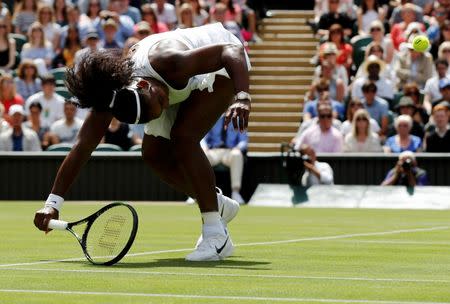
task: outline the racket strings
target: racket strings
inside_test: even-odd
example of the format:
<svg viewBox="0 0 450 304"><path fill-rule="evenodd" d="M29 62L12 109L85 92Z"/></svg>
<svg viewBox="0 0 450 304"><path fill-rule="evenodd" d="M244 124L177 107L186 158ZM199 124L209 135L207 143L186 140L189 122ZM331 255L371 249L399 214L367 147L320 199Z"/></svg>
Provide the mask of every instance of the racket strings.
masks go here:
<svg viewBox="0 0 450 304"><path fill-rule="evenodd" d="M90 228L86 236L86 249L92 259L97 263L104 263L114 258L122 252L129 240L133 227L133 216L128 208L119 206L108 210L95 219Z"/></svg>

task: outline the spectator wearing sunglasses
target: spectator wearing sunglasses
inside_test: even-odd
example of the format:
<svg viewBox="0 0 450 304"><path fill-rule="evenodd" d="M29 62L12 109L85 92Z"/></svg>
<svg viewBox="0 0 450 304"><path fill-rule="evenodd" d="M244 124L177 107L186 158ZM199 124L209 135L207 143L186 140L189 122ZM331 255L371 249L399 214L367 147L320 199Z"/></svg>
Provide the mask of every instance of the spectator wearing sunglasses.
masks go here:
<svg viewBox="0 0 450 304"><path fill-rule="evenodd" d="M376 133L371 130L370 117L369 113L364 109L358 109L353 117L352 126L352 131L345 136L344 147L344 152L383 152L379 137Z"/></svg>
<svg viewBox="0 0 450 304"><path fill-rule="evenodd" d="M314 125L309 128L295 140L294 148L298 151L303 144L307 144L313 148L316 152L323 153L337 153L342 152L343 144L343 137L339 130L332 126L332 120L333 116L332 112L332 108L330 104L325 103L318 105L318 124Z"/></svg>
<svg viewBox="0 0 450 304"><path fill-rule="evenodd" d="M395 50L392 41L390 37L385 36L385 31L383 23L379 20L374 20L370 25L369 34L372 39L372 43L377 43L382 46L383 52L383 59L386 63L390 64L393 58ZM369 48L369 45L366 49L366 56L367 58L370 54L367 53Z"/></svg>
<svg viewBox="0 0 450 304"><path fill-rule="evenodd" d="M354 98L349 101L347 108L346 116L346 120L342 123L340 130L344 137L348 134L352 132L353 126L353 121L355 113L360 109L364 109L364 105L362 101L358 98ZM380 131L380 127L376 120L370 117L370 113L369 115L369 122L371 131L374 132L378 134Z"/></svg>
<svg viewBox="0 0 450 304"><path fill-rule="evenodd" d="M352 32L352 28L353 20L345 13L339 13L340 0L328 0L328 13L323 14L320 18L318 25L319 31L318 29L318 33L321 37L328 35L328 31L332 24L337 24L341 25L344 29L345 36L350 36Z"/></svg>
<svg viewBox="0 0 450 304"><path fill-rule="evenodd" d="M446 59L440 58L435 61L435 65L436 75L431 78L427 80L424 90L423 89L424 95L424 99L423 104L428 113L431 113L432 105L441 99L442 95L439 88L439 80L446 78L446 75L449 68L449 64ZM450 47L449 52L450 54Z"/></svg>

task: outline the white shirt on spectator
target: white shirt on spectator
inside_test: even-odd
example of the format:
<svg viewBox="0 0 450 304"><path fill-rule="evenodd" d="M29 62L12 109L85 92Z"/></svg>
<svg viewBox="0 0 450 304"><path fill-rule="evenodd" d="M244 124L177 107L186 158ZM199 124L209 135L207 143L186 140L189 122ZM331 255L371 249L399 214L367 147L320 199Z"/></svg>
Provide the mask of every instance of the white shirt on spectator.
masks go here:
<svg viewBox="0 0 450 304"><path fill-rule="evenodd" d="M43 92L38 92L27 99L25 108L26 114L29 114L29 105L34 102L39 102L42 107L41 118L41 122L43 127L50 127L56 120L60 119L64 116L63 112L64 108L64 102L65 102L63 97L55 93L53 95L50 99L46 99Z"/></svg>
<svg viewBox="0 0 450 304"><path fill-rule="evenodd" d="M76 117L75 116L74 121L71 125L68 125L65 118L58 120L51 125L50 132L54 133L59 138L61 143L75 143L78 133L81 128L83 124L82 120Z"/></svg>
<svg viewBox="0 0 450 304"><path fill-rule="evenodd" d="M377 87L377 91L376 95L382 98L393 99L394 97L394 93L393 84L389 79L381 77L378 81L374 82ZM362 91L362 87L364 83L369 79L365 76L358 78L354 81L352 89L352 96L356 97L361 100L364 98L363 92Z"/></svg>
<svg viewBox="0 0 450 304"><path fill-rule="evenodd" d="M175 10L175 8L172 4L166 3L164 4L164 8L162 12L158 11L156 3L152 3L151 6L155 13L156 13L158 21L161 22L168 24L168 25L172 24L177 23L177 18Z"/></svg>
<svg viewBox="0 0 450 304"><path fill-rule="evenodd" d="M330 185L334 183L333 171L331 167L328 163L315 161L314 165L320 173L320 179L314 174L312 173L308 170L306 170L301 179L301 185L305 187L309 187L313 185L323 184L328 185Z"/></svg>
<svg viewBox="0 0 450 304"><path fill-rule="evenodd" d="M352 122L348 120L347 120L342 123L340 130L344 137L344 139L346 135L352 132ZM380 127L376 120L372 118L370 118L370 130L373 132L377 133L380 131Z"/></svg>
<svg viewBox="0 0 450 304"><path fill-rule="evenodd" d="M55 36L60 35L61 31L61 27L59 24L52 22L51 22L44 26L44 31L45 39L53 43ZM56 46L53 47L57 47L57 44Z"/></svg>
<svg viewBox="0 0 450 304"><path fill-rule="evenodd" d="M424 94L428 94L430 97L431 102L438 100L442 98L442 94L440 93L439 84L439 76L435 76L427 80L423 91Z"/></svg>

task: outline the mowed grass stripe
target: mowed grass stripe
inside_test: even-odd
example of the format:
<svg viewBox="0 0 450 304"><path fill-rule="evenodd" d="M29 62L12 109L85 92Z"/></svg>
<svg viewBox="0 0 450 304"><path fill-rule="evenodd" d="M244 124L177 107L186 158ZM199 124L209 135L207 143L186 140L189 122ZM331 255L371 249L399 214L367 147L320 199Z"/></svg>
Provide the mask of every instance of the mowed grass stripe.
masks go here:
<svg viewBox="0 0 450 304"><path fill-rule="evenodd" d="M329 277L311 276L289 275L275 275L254 274L210 273L176 272L141 271L113 270L76 269L64 269L42 268L2 268L1 271L24 271L47 272L76 273L97 274L97 273L108 274L122 274L141 275L164 276L182 276L205 277L225 277L248 278L279 279L286 279L313 280L360 281L385 282L426 283L443 283L445 284L450 283L450 280L430 279L414 279L392 278L380 278L358 277Z"/></svg>
<svg viewBox="0 0 450 304"><path fill-rule="evenodd" d="M329 303L357 303L380 304L450 304L450 302L432 302L402 301L373 300L359 299L331 299L323 298L325 299L315 298L287 298L265 297L226 296L210 296L200 295L178 294L139 293L117 292L105 292L83 291L66 291L50 290L0 289L0 292L9 293L20 293L43 294L72 295L108 296L133 297L169 298L194 299L228 300L253 301L287 302L306 302Z"/></svg>

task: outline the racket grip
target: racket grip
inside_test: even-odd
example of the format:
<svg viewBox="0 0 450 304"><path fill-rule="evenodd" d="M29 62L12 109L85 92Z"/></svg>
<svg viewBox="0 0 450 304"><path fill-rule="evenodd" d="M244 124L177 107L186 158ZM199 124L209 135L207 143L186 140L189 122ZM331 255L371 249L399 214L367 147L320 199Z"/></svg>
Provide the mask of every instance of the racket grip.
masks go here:
<svg viewBox="0 0 450 304"><path fill-rule="evenodd" d="M68 222L60 220L53 220L53 219L49 221L48 228L50 229L61 230L65 230L68 226Z"/></svg>

